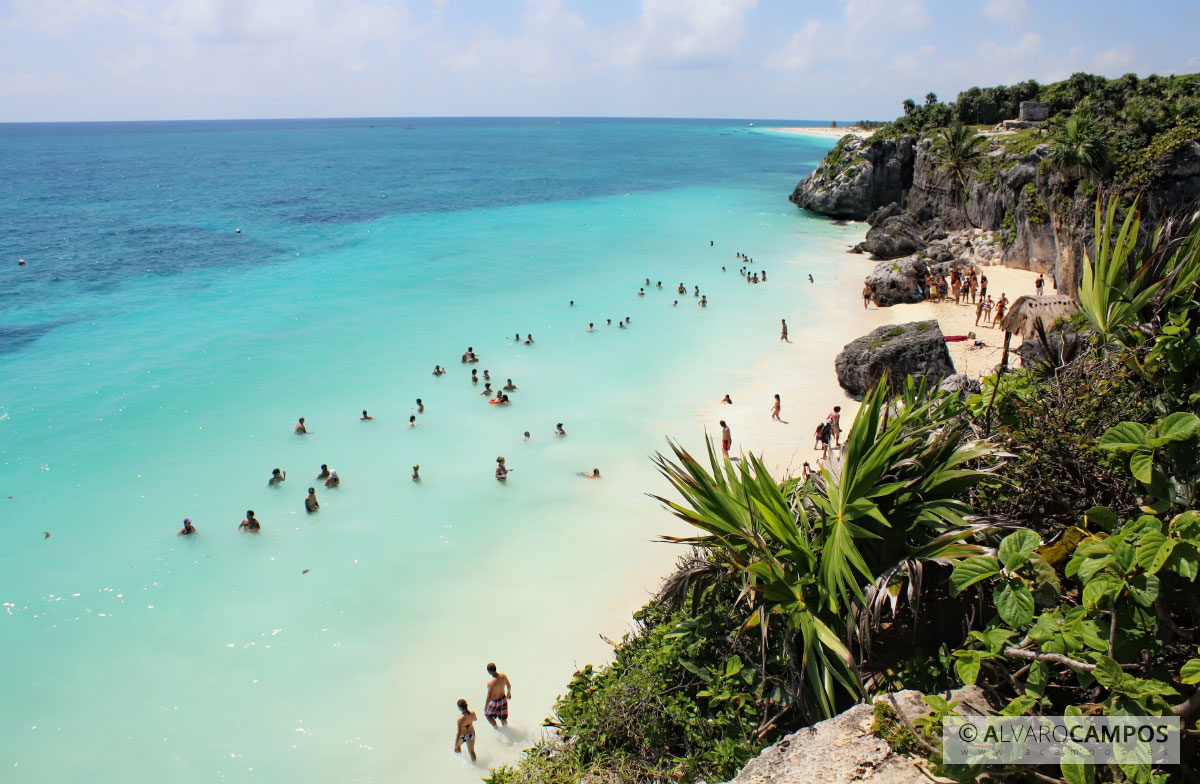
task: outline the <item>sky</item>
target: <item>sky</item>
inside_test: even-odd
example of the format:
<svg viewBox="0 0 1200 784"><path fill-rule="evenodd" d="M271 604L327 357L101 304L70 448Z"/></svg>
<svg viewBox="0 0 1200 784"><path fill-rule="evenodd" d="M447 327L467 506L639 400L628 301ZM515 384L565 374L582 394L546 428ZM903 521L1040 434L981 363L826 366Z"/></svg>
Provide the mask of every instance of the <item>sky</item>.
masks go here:
<svg viewBox="0 0 1200 784"><path fill-rule="evenodd" d="M892 119L907 96L921 101L930 90L946 100L972 85L1057 80L1080 70L1107 75L1200 72L1200 2L1187 1L1031 0L0 0L0 122L394 116L634 116L827 120Z"/></svg>

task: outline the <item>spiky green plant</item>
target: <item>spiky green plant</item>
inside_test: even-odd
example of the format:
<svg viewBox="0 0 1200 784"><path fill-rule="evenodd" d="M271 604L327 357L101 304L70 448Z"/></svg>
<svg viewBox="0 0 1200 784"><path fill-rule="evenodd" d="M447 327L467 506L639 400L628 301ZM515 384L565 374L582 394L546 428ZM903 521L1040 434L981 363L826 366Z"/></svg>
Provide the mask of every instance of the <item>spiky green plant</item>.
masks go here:
<svg viewBox="0 0 1200 784"><path fill-rule="evenodd" d="M793 640L797 650L788 659L805 686L792 696L809 716L833 716L845 695L856 699L862 692L850 647L858 607L870 606L869 596L890 588L889 580L911 579L912 570L897 565L935 561L947 563L982 553L985 548L967 541L985 527L968 521L969 508L957 497L987 473L966 464L990 459L996 452L990 444L965 440L965 419L954 416L957 397L910 382L890 405L886 376L866 399L849 431L844 455L838 466L824 465L816 482L776 481L758 457L748 455L736 465L727 457L719 458L709 441L707 467L674 442L674 461L658 455L655 463L681 497L682 503L654 496L677 516L702 531L697 535L663 539L692 545L707 553L712 570L690 570L684 578L692 592L703 590L703 581L723 578L741 580L742 631L758 628L766 647L769 623L778 618L785 622L785 647Z"/></svg>
<svg viewBox="0 0 1200 784"><path fill-rule="evenodd" d="M1110 167L1113 155L1113 145L1109 136L1098 119L1090 115L1077 113L1069 117L1055 130L1050 142L1050 160L1061 168L1075 174L1090 172L1100 174L1106 172Z"/></svg>

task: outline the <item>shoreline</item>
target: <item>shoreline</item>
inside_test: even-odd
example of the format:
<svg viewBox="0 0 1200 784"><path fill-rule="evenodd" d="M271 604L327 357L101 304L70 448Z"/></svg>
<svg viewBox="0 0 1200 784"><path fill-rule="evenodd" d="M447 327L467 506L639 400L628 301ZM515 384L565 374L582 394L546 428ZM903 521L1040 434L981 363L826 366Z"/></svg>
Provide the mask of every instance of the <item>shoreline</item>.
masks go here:
<svg viewBox="0 0 1200 784"><path fill-rule="evenodd" d="M796 127L770 127L763 130L784 134L839 139L847 135L851 135L865 139L870 137L875 131L864 129L858 126L835 127Z"/></svg>

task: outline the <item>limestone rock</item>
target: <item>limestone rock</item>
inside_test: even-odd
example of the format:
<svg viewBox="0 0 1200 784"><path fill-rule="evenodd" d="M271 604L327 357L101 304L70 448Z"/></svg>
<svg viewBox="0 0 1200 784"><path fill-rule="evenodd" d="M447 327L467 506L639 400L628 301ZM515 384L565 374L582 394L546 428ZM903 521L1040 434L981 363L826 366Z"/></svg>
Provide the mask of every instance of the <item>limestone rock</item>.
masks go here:
<svg viewBox="0 0 1200 784"><path fill-rule="evenodd" d="M896 304L917 303L924 299L924 287L929 268L925 261L915 256L880 262L866 278L865 283L871 290L872 301L879 307L889 307Z"/></svg>
<svg viewBox="0 0 1200 784"><path fill-rule="evenodd" d="M860 704L839 715L792 734L765 750L745 767L729 784L846 784L860 781L875 784L930 784L930 779L924 772L925 760L893 752L885 740L875 737L870 730L873 719L873 706Z"/></svg>
<svg viewBox="0 0 1200 784"><path fill-rule="evenodd" d="M902 212L885 218L871 228L863 241L859 246L863 251L882 259L892 259L912 254L926 247L926 242L922 237L921 230L911 214Z"/></svg>
<svg viewBox="0 0 1200 784"><path fill-rule="evenodd" d="M915 378L927 378L932 384L956 373L941 330L936 320L897 325L885 325L849 343L835 359L835 369L840 386L853 398L862 400L885 371L889 373L890 383L896 389L909 374Z"/></svg>
<svg viewBox="0 0 1200 784"><path fill-rule="evenodd" d="M798 184L790 198L799 207L835 218L864 220L878 207L900 201L911 180L914 156L912 139L908 137L883 141L873 145L858 136L847 135L827 154L815 171Z"/></svg>

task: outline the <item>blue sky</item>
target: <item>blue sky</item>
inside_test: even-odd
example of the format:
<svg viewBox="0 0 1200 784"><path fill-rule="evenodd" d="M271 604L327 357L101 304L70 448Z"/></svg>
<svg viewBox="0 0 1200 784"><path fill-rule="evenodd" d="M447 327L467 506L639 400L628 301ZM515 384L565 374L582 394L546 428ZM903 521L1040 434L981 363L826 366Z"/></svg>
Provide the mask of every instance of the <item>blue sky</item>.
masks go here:
<svg viewBox="0 0 1200 784"><path fill-rule="evenodd" d="M0 0L0 121L36 121L271 117L481 115L752 117L798 119L890 119L906 96L920 100L929 90L948 100L965 87L1031 79L1053 81L1080 69L1105 75L1200 72L1200 2L1151 0L1118 3L1105 0L590 0Z"/></svg>

